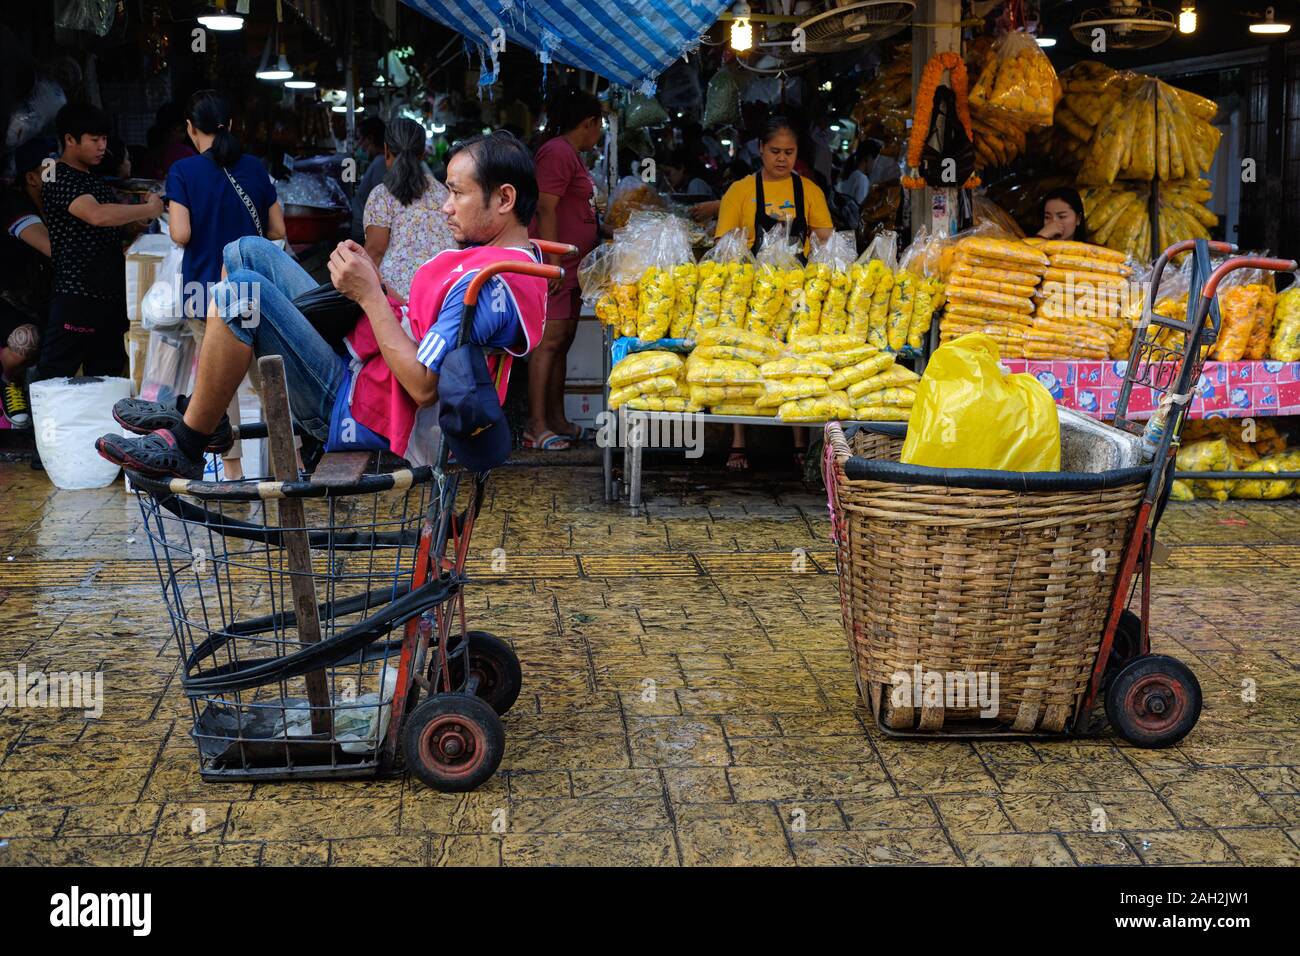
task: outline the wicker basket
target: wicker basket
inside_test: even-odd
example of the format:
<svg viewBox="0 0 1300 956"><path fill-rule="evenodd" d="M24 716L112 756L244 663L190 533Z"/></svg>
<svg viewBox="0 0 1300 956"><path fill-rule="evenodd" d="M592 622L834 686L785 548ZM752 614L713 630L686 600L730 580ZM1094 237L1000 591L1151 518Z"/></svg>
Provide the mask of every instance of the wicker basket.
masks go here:
<svg viewBox="0 0 1300 956"><path fill-rule="evenodd" d="M851 428L848 438L838 422L826 425L826 475L835 529L842 613L861 695L882 728L902 732L1053 733L1069 730L1095 662L1120 562L1143 495L1150 469L1138 468L1091 475L961 471L898 465L903 429ZM975 679L988 685L976 693Z"/></svg>

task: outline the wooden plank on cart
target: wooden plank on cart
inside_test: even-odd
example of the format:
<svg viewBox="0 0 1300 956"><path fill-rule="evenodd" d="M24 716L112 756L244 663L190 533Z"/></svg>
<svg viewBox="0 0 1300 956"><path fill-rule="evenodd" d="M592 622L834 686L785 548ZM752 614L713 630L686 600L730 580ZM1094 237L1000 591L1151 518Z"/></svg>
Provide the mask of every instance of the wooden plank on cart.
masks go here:
<svg viewBox="0 0 1300 956"><path fill-rule="evenodd" d="M328 487L345 487L357 483L365 472L370 462L372 453L367 451L328 453L322 456L312 475L312 483Z"/></svg>
<svg viewBox="0 0 1300 956"><path fill-rule="evenodd" d="M279 520L283 533L300 644L318 643L322 635L302 498L278 498ZM297 479L297 461L283 360L280 356L262 356L258 361L262 379L262 399L268 432L268 444L273 477L280 482ZM331 699L325 670L317 670L305 675L313 734L332 736Z"/></svg>

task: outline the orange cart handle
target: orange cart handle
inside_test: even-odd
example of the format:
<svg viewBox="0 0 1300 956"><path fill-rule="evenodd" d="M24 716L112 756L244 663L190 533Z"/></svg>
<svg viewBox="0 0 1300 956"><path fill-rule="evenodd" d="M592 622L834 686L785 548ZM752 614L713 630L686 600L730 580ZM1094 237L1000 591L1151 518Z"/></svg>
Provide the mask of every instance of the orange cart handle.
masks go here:
<svg viewBox="0 0 1300 956"><path fill-rule="evenodd" d="M565 271L562 267L532 262L512 261L498 261L490 264L482 268L471 281L464 296L464 303L468 306L476 305L479 293L483 285L493 276L504 273L510 273L538 277L549 281L563 277Z"/></svg>
<svg viewBox="0 0 1300 956"><path fill-rule="evenodd" d="M1214 299L1219 282L1229 273L1242 268L1253 268L1266 271L1279 272L1291 272L1298 268L1297 261L1259 256L1244 256L1227 260L1215 269L1203 288L1202 297L1207 300Z"/></svg>
<svg viewBox="0 0 1300 956"><path fill-rule="evenodd" d="M570 244L556 242L540 239L534 239L532 240L543 253L565 257L570 257L576 255L578 251L577 247Z"/></svg>

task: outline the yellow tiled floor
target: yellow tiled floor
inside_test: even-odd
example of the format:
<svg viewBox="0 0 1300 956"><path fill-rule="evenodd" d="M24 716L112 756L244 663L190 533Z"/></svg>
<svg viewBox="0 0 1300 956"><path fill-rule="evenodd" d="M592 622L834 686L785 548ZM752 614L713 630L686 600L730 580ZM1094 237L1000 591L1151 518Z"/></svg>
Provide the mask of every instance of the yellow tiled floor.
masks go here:
<svg viewBox="0 0 1300 956"><path fill-rule="evenodd" d="M107 707L98 721L69 710L0 709L0 864L729 865L802 865L867 863L1109 865L1300 863L1300 628L1300 504L1173 505L1161 529L1172 555L1155 577L1152 621L1154 649L1180 657L1196 671L1206 695L1201 725L1179 745L1167 751L1138 751L1109 734L1086 740L969 743L899 741L880 734L859 702L844 641L824 501L790 483L737 485L716 471L652 473L648 514L635 518L601 501L599 470L583 466L513 467L496 472L475 537L468 607L472 623L512 641L524 665L524 695L506 719L507 748L499 776L473 794L441 795L412 780L213 784L199 779L169 626L136 502L121 491L58 492L24 465L0 465L0 669L104 670ZM1246 680L1254 681L1255 701L1241 700Z"/></svg>

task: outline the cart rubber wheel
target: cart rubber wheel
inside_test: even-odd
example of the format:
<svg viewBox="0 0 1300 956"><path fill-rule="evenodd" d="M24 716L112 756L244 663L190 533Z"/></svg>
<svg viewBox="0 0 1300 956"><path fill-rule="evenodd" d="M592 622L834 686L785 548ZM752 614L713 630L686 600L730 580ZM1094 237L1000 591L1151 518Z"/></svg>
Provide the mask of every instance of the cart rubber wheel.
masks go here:
<svg viewBox="0 0 1300 956"><path fill-rule="evenodd" d="M1140 655L1141 643L1141 618L1130 610L1124 609L1118 622L1111 651L1103 677L1102 688L1104 692L1120 671L1131 661Z"/></svg>
<svg viewBox="0 0 1300 956"><path fill-rule="evenodd" d="M403 745L407 766L425 785L442 792L464 792L473 790L493 776L504 754L504 729L496 713L483 701L471 694L449 693L429 697L413 710L403 731Z"/></svg>
<svg viewBox="0 0 1300 956"><path fill-rule="evenodd" d="M477 697L489 704L498 715L505 715L516 701L522 688L522 671L517 655L509 644L491 633L483 631L468 631L470 673L478 678ZM451 660L451 684L455 687L464 687L465 680L461 664L462 657Z"/></svg>
<svg viewBox="0 0 1300 956"><path fill-rule="evenodd" d="M1123 738L1136 746L1147 748L1167 747L1182 739L1196 724L1201 711L1202 695L1199 683L1193 672L1179 660L1165 655L1144 655L1131 661L1116 674L1105 695L1105 709L1108 720Z"/></svg>

